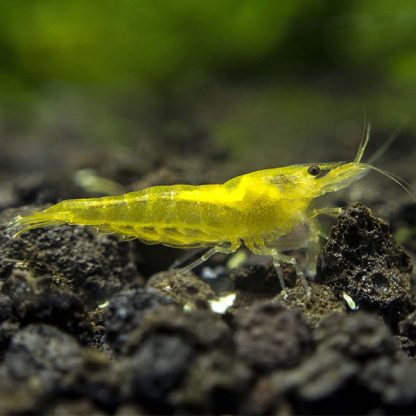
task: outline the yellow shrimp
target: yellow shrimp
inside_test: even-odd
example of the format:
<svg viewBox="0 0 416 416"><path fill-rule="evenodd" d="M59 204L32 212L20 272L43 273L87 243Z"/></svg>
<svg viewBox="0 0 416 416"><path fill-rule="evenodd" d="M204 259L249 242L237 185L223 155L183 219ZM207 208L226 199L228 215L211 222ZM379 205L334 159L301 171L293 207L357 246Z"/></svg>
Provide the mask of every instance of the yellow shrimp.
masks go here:
<svg viewBox="0 0 416 416"><path fill-rule="evenodd" d="M349 163L343 162L303 164L256 171L233 178L222 184L193 186L187 185L157 186L118 196L95 198L65 200L42 211L16 218L13 225L20 230L16 235L34 228L65 223L69 224L93 226L100 230L114 233L125 238L136 238L148 244L162 244L178 248L211 247L204 255L181 271L188 271L202 263L215 253L232 253L243 244L255 254L271 255L283 288L284 284L279 265L283 262L294 264L299 276L307 287L302 271L293 258L283 254L281 250L296 248L281 240L300 224L306 224L310 232L306 244L316 254L319 247L319 233L315 218L320 214L337 215L341 208L312 209L311 202L317 197L346 187L361 177L371 169L379 171L405 187L397 178L367 163L361 162L369 137L369 127L360 144L355 160Z"/></svg>

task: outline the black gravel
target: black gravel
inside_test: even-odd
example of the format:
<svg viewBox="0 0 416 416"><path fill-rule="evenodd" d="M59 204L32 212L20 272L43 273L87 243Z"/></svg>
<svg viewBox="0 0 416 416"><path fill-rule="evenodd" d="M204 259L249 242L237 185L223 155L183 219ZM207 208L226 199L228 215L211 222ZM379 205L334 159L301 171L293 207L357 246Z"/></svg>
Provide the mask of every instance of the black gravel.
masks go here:
<svg viewBox="0 0 416 416"><path fill-rule="evenodd" d="M0 217L0 414L7 414L325 414L413 414L416 407L416 315L410 284L412 270L409 257L390 234L388 225L360 204L347 209L337 220L320 254L317 282L310 282L310 295L295 281L292 267L284 268L288 289L282 293L270 263L253 266L246 265L221 275L237 296L234 306L222 315L211 311L211 302L221 295L215 286L201 280L194 274L179 276L165 268L158 274L148 277L150 270L176 256L174 251L159 261L162 251L131 242L120 242L112 236L97 234L88 228L65 226L31 231L13 240L6 224L21 209L4 211ZM41 193L42 185L29 185L15 194L16 204L48 202L54 196ZM345 294L356 304L347 304Z"/></svg>

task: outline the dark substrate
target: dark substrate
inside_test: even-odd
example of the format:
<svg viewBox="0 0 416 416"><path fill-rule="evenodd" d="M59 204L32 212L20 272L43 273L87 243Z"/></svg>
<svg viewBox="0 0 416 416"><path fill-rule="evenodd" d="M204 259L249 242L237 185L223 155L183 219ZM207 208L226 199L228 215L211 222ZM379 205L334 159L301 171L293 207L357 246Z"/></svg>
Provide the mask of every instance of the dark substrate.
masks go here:
<svg viewBox="0 0 416 416"><path fill-rule="evenodd" d="M223 315L211 312L210 301L223 294L192 273L178 277L166 268L180 254L156 246L149 248L135 242L120 242L113 236L97 234L88 228L65 226L34 230L12 239L6 224L20 209L7 209L1 214L0 247L0 414L333 414L365 413L390 414L413 414L416 408L416 314L412 291L410 258L391 236L388 225L360 204L347 209L337 220L319 256L317 282L311 282L311 295L307 297L301 285L295 285L293 268L285 268L288 290L281 294L272 264L244 265L228 272L223 261L211 264L212 270L220 268L223 286L237 294L235 304ZM53 196L38 197L26 194L13 205L51 202Z"/></svg>

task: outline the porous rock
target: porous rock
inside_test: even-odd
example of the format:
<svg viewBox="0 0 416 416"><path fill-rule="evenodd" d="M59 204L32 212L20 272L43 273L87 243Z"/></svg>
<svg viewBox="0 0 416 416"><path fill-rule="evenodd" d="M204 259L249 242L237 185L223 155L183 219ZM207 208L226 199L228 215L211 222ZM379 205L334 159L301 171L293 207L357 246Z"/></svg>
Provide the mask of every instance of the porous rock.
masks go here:
<svg viewBox="0 0 416 416"><path fill-rule="evenodd" d="M411 313L404 319L399 323L399 333L402 335L407 337L413 341L416 341L416 311L414 311Z"/></svg>
<svg viewBox="0 0 416 416"><path fill-rule="evenodd" d="M329 285L340 299L345 293L360 307L376 311L389 320L396 322L402 314L407 312L407 306L409 302L411 265L409 256L396 242L390 233L388 224L382 220L373 216L369 209L359 203L343 211L330 233L328 240L318 259L317 276L319 280Z"/></svg>
<svg viewBox="0 0 416 416"><path fill-rule="evenodd" d="M81 336L91 330L91 325L88 319L84 304L81 298L67 288L61 289L53 287L42 287L41 278L35 279L30 274L27 269L14 269L2 287L3 294L10 304L15 318L21 325L26 325L32 323L45 323L53 325L67 331Z"/></svg>
<svg viewBox="0 0 416 416"><path fill-rule="evenodd" d="M9 211L1 215L0 222L0 249L3 255L0 261L0 278L7 278L12 268L22 262L35 275L50 275L52 279L51 283L61 288L65 287L70 289L83 298L86 302L94 305L118 291L126 284L130 283L141 284L142 281L134 265L129 259L129 249L127 243L120 243L115 236L98 234L87 227L63 225L54 227L34 229L12 239L13 232L8 229L9 220L14 216L22 213L21 210Z"/></svg>
<svg viewBox="0 0 416 416"><path fill-rule="evenodd" d="M262 371L271 371L277 368L288 368L297 365L313 348L312 330L299 312L285 309L282 305L276 302L266 302L256 304L250 308L238 312L236 322L235 341L238 354L254 367Z"/></svg>
<svg viewBox="0 0 416 416"><path fill-rule="evenodd" d="M127 372L122 362L110 360L107 356L98 351L90 349L84 349L83 351L81 364L64 378L61 390L64 397L81 398L93 403L100 409L108 413L114 413L118 406L130 397L125 386Z"/></svg>
<svg viewBox="0 0 416 416"><path fill-rule="evenodd" d="M227 352L215 350L205 354L203 354L196 358L194 363L184 381L179 389L171 394L171 400L175 407L183 414L234 414L247 393L253 379L251 370L241 359Z"/></svg>
<svg viewBox="0 0 416 416"><path fill-rule="evenodd" d="M415 397L414 379L415 375L414 366L407 361L404 356L399 354L394 338L383 321L366 313L357 313L353 315L334 313L321 321L315 332L317 347L314 353L298 366L288 370L277 370L268 378L259 381L248 401L249 412L266 414L276 411L278 403L287 402L295 414L350 413L366 413L382 406L393 406L396 411L407 412L412 408ZM411 382L413 386L404 386Z"/></svg>
<svg viewBox="0 0 416 416"><path fill-rule="evenodd" d="M259 379L245 403L243 409L250 414L276 414L282 407L291 409L290 414L296 414L349 413L345 406L350 400L349 393L358 369L358 365L344 358L341 354L334 352L323 352L317 351L300 365L292 369L275 371L267 378ZM335 403L331 400L332 396L337 398Z"/></svg>
<svg viewBox="0 0 416 416"><path fill-rule="evenodd" d="M301 311L311 325L316 326L323 317L333 312L345 312L345 307L341 301L337 298L329 287L325 285L312 282L308 282L310 291L308 294L303 286L299 281L296 286L278 294L274 300L280 303L288 309L292 309Z"/></svg>
<svg viewBox="0 0 416 416"><path fill-rule="evenodd" d="M80 400L66 401L62 401L58 403L51 406L42 413L47 416L72 416L76 415L79 416L103 416L107 414L103 411L99 410L92 402L84 399L78 399Z"/></svg>
<svg viewBox="0 0 416 416"><path fill-rule="evenodd" d="M126 344L126 349L129 354L137 350L145 339L152 334L179 334L183 337L198 351L203 351L209 348L230 348L232 345L232 339L230 330L218 315L208 311L200 310L185 311L172 305L167 305L156 309L146 314L140 327L132 331Z"/></svg>
<svg viewBox="0 0 416 416"><path fill-rule="evenodd" d="M106 330L106 340L116 352L121 353L125 352L126 343L129 338L129 334L134 330L139 328L144 318L145 314L156 309L161 306L171 303L171 300L151 290L137 288L124 290L112 296L106 309L104 316L104 323Z"/></svg>
<svg viewBox="0 0 416 416"><path fill-rule="evenodd" d="M189 308L203 308L208 309L209 307L208 301L214 298L215 294L208 284L203 281L191 272L187 273L179 273L172 269L171 271L161 272L151 277L146 283L146 287L151 288L158 293L171 299L175 303L181 306L186 306Z"/></svg>
<svg viewBox="0 0 416 416"><path fill-rule="evenodd" d="M382 320L374 316L364 312L358 312L351 315L347 315L336 313L330 315L322 320L315 331L315 338L318 345L318 349L322 349L336 351L355 360L362 361L381 356L391 356L397 353L397 344L390 331Z"/></svg>
<svg viewBox="0 0 416 416"><path fill-rule="evenodd" d="M2 376L18 382L27 381L32 377L40 378L43 390L53 391L57 389L62 383L63 376L76 369L80 366L82 361L81 352L81 348L76 340L71 336L63 332L52 326L44 324L32 324L17 332L13 337L3 363L0 369Z"/></svg>
<svg viewBox="0 0 416 416"><path fill-rule="evenodd" d="M396 336L396 338L401 345L402 348L409 356L414 358L416 355L416 311L412 311L406 318L399 322L398 329L399 335Z"/></svg>
<svg viewBox="0 0 416 416"><path fill-rule="evenodd" d="M383 356L368 363L359 375L360 380L366 387L370 391L377 394L383 404L395 407L397 411L401 408L411 408L416 405L416 365L414 362L404 359L404 357L393 357Z"/></svg>
<svg viewBox="0 0 416 416"><path fill-rule="evenodd" d="M43 403L48 399L48 393L39 382L21 382L5 377L1 374L0 381L0 415L17 415L40 414L43 407Z"/></svg>
<svg viewBox="0 0 416 416"><path fill-rule="evenodd" d="M0 294L0 357L2 357L5 351L8 347L10 341L13 336L20 328L20 324L18 318L15 313L13 309L12 301L6 296Z"/></svg>
<svg viewBox="0 0 416 416"><path fill-rule="evenodd" d="M149 335L143 342L135 353L123 362L126 367L127 365L126 378L130 395L146 406L159 412L166 412L169 407L168 395L174 388L178 386L188 369L193 353L192 345L185 339L179 335L154 333Z"/></svg>

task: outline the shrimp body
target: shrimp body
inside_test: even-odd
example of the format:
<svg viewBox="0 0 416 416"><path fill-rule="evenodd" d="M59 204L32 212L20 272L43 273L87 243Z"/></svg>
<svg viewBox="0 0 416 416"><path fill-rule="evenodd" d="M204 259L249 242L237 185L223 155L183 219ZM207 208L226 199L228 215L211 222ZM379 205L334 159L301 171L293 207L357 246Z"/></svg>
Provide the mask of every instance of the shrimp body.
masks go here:
<svg viewBox="0 0 416 416"><path fill-rule="evenodd" d="M287 195L274 184L268 181L271 170L246 174L222 184L193 186L185 185L157 186L119 196L111 197L66 200L42 211L17 219L22 232L31 228L64 223L93 226L104 231L113 232L126 238L137 238L149 244L161 243L170 246L187 248L192 247L217 245L225 242L236 248L244 241L249 243L254 240L262 239L267 235L285 235L301 220L309 199Z"/></svg>
<svg viewBox="0 0 416 416"><path fill-rule="evenodd" d="M361 162L369 137L369 128L360 144L357 154L353 162L340 162L294 165L278 168L262 170L235 177L222 184L192 186L188 185L157 186L113 197L77 199L63 201L44 210L16 218L11 226L18 230L17 235L34 228L66 223L70 224L92 226L102 231L114 233L126 239L137 238L148 244L162 244L178 248L211 247L206 254L183 269L187 271L200 264L216 252L231 253L243 244L256 254L272 256L282 286L284 286L283 278L279 267L281 262L288 262L296 267L298 275L303 279L303 273L293 257L282 254L282 250L308 246L316 257L319 247L319 229L316 224L316 217L321 214L333 215L340 213L340 208L312 209L311 204L318 196L347 187L370 170L374 170L385 175L406 189L405 185L396 177L370 164ZM306 224L310 232L308 237L300 246L297 241L293 245L282 242L283 237L289 234L300 224Z"/></svg>

